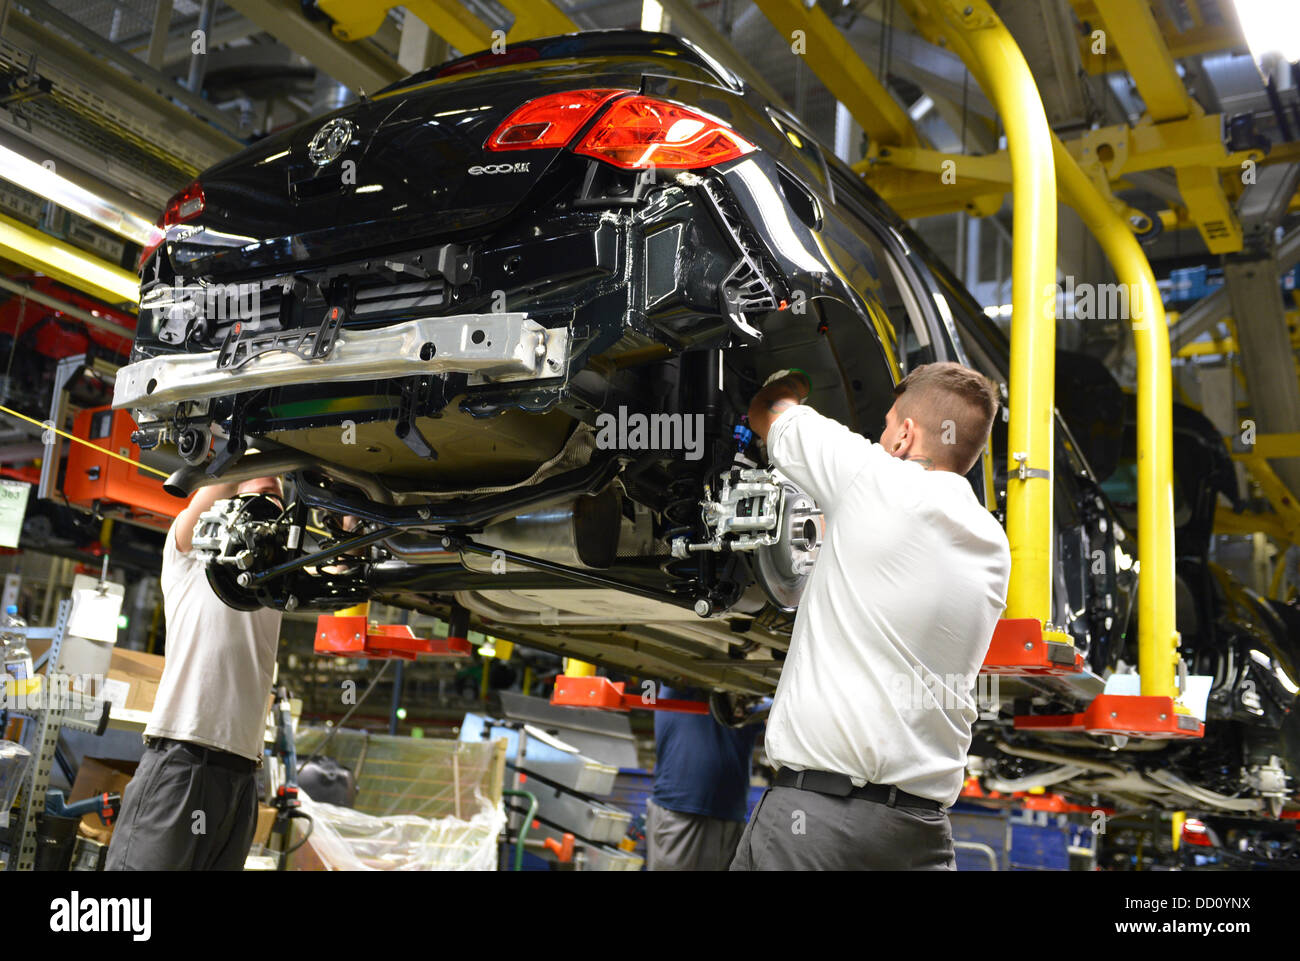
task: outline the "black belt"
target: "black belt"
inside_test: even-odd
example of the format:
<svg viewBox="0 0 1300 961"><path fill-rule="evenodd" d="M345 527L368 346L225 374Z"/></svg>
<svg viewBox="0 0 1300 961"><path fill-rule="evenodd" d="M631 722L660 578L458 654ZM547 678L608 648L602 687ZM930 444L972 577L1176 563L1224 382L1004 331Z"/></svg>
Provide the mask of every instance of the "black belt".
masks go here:
<svg viewBox="0 0 1300 961"><path fill-rule="evenodd" d="M852 797L883 803L889 806L905 806L940 811L944 808L940 802L910 794L891 785L867 784L861 787L855 786L848 775L814 770L797 771L789 768L782 768L776 773L775 786L792 787L837 797Z"/></svg>
<svg viewBox="0 0 1300 961"><path fill-rule="evenodd" d="M161 751L175 745L184 750L201 763L211 765L239 773L253 773L258 767L257 761L229 752L207 747L196 743L163 737L150 736L145 738L145 744L149 749Z"/></svg>

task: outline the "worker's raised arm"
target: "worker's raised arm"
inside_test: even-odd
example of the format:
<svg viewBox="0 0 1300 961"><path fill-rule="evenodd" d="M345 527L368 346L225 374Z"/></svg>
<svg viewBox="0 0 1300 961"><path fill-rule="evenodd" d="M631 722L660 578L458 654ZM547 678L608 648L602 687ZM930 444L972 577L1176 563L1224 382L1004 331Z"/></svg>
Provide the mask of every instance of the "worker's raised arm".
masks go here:
<svg viewBox="0 0 1300 961"><path fill-rule="evenodd" d="M178 515L175 525L175 543L178 550L183 553L188 553L191 549L194 530L202 513L208 510L216 501L233 497L238 489L238 483L223 483L202 487L195 493L188 506Z"/></svg>
<svg viewBox="0 0 1300 961"><path fill-rule="evenodd" d="M769 461L786 477L810 495L824 511L832 509L837 493L849 485L873 454L873 444L866 438L808 407L799 406L809 393L810 381L801 371L792 371L769 381L755 397L749 410L749 426L767 442ZM874 453L879 456L888 456L878 449Z"/></svg>

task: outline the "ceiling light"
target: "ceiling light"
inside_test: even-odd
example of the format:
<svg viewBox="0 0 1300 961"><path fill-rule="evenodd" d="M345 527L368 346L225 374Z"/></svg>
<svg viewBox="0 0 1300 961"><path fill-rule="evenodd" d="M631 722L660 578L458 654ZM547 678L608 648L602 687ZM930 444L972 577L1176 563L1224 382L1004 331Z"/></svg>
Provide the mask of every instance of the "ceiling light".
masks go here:
<svg viewBox="0 0 1300 961"><path fill-rule="evenodd" d="M0 176L24 189L32 192L124 238L145 246L157 240L158 228L147 220L91 192L43 165L0 145Z"/></svg>
<svg viewBox="0 0 1300 961"><path fill-rule="evenodd" d="M1252 54L1257 63L1261 63L1269 54L1279 54L1288 62L1300 61L1300 5L1291 0L1234 0L1239 23Z"/></svg>

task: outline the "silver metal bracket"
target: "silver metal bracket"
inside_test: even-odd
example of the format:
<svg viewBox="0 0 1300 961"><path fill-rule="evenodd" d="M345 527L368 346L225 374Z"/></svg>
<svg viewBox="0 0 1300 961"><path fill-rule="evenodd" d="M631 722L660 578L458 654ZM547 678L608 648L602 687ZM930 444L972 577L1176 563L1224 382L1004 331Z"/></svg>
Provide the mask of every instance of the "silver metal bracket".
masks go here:
<svg viewBox="0 0 1300 961"><path fill-rule="evenodd" d="M1016 476L1022 481L1027 479L1034 478L1051 479L1051 471L1046 469L1034 468L1028 467L1026 463L1028 458L1028 454L1024 452L1015 452L1012 456L1017 465Z"/></svg>

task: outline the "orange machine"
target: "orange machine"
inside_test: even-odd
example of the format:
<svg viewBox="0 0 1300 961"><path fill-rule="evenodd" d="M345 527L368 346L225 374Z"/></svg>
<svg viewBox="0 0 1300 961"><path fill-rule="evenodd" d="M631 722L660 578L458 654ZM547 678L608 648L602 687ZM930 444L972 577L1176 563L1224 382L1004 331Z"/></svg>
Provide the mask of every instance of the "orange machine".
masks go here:
<svg viewBox="0 0 1300 961"><path fill-rule="evenodd" d="M68 450L63 488L63 493L71 505L89 511L96 511L128 522L166 531L175 517L187 505L187 500L171 496L163 490L161 477L149 471L104 454L84 444L73 443ZM75 436L139 462L142 451L130 439L137 426L128 411L102 407L86 409L75 417L73 431Z"/></svg>

